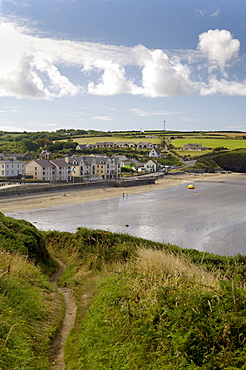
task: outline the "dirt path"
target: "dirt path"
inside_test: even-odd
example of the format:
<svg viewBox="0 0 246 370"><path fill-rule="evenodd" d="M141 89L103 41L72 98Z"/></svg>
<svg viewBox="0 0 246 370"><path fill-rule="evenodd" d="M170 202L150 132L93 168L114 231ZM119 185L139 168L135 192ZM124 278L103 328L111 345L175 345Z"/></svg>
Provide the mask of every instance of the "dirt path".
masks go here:
<svg viewBox="0 0 246 370"><path fill-rule="evenodd" d="M66 339L71 329L73 328L75 320L77 307L71 290L67 288L58 288L57 283L58 279L62 274L66 266L59 258L55 258L59 265L60 266L57 272L52 276L51 281L52 285L57 288L59 292L63 294L65 301L66 308L65 313L64 319L61 327L53 343L52 350L52 357L51 361L52 365L52 369L57 370L65 370L64 351Z"/></svg>

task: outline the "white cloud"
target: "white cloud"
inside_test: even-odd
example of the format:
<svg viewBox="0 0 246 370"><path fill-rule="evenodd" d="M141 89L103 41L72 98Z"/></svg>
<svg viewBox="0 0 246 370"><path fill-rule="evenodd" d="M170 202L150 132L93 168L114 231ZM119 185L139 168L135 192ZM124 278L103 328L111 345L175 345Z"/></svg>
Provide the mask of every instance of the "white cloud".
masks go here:
<svg viewBox="0 0 246 370"><path fill-rule="evenodd" d="M204 9L195 9L195 11L197 11L201 16L205 16L207 13L208 12Z"/></svg>
<svg viewBox="0 0 246 370"><path fill-rule="evenodd" d="M199 76L195 76L193 72L193 65L198 54L204 65L209 65L209 72L214 71L218 68L226 76L225 69L233 59L238 56L240 44L228 30L210 30L200 35L197 49L180 53L182 60L178 57L178 52L173 51L168 54L159 49L151 50L141 45L130 47L64 40L42 37L32 29L1 18L0 29L0 47L2 51L0 61L0 97L8 96L20 99L44 99L48 100L85 94L108 96L123 94L139 95L154 98L186 95L201 90L202 95L216 93L215 83L211 80L206 87L206 81L201 81ZM219 82L223 88L216 82L217 90L229 94L238 93L239 86L244 87L244 83L223 81ZM83 78L83 86L72 82L66 74L66 68L72 69L74 76L79 75L78 81ZM137 75L141 74L141 78L128 77L128 71L131 67L138 68Z"/></svg>
<svg viewBox="0 0 246 370"><path fill-rule="evenodd" d="M240 43L239 40L233 38L232 34L226 30L221 30L215 29L217 30L210 30L201 34L199 37L198 49L207 57L211 64L212 68L218 67L223 70L227 62L234 58L238 56L239 51L240 47Z"/></svg>
<svg viewBox="0 0 246 370"><path fill-rule="evenodd" d="M71 83L66 77L61 75L56 67L52 62L52 53L49 52L49 48L45 50L45 39L30 36L25 33L12 23L2 23L0 26L0 46L3 51L0 62L0 96L13 96L17 98L48 99L47 100L62 96L73 96L79 92L80 88Z"/></svg>
<svg viewBox="0 0 246 370"><path fill-rule="evenodd" d="M165 116L174 114L178 114L182 112L163 111L145 111L135 108L133 108L129 110L138 116L146 117L149 116Z"/></svg>
<svg viewBox="0 0 246 370"><path fill-rule="evenodd" d="M0 113L14 113L18 112L18 107L12 106L6 106L5 108L1 109L0 108Z"/></svg>
<svg viewBox="0 0 246 370"><path fill-rule="evenodd" d="M182 95L192 92L192 84L189 78L189 67L182 64L178 58L168 58L166 54L159 50L152 51L140 45L132 48L121 46L107 45L92 43L85 43L67 40L58 40L37 36L32 36L29 29L19 27L11 22L3 21L0 27L0 47L4 52L0 62L0 96L13 96L18 98L51 99L58 97L71 96L86 92L90 94L99 95L131 94L153 97ZM59 70L60 66L79 69L86 77L90 77L90 72L93 72L94 80L88 81L88 86L79 86L74 84ZM136 85L133 80L127 77L125 66L136 66L142 71L142 86ZM99 77L95 80L95 73Z"/></svg>
<svg viewBox="0 0 246 370"><path fill-rule="evenodd" d="M143 88L139 90L143 95L151 97L161 97L185 95L191 93L193 90L193 85L190 79L190 71L188 66L183 65L177 57L171 59L162 51L157 49L153 51L148 50L148 58L144 57L145 58L140 59L139 64L142 68L142 82ZM138 93L137 89L135 93Z"/></svg>
<svg viewBox="0 0 246 370"><path fill-rule="evenodd" d="M216 17L217 18L221 13L221 8L219 7L218 9L211 14L210 13L210 17Z"/></svg>
<svg viewBox="0 0 246 370"><path fill-rule="evenodd" d="M99 83L95 84L93 81L88 84L88 93L96 95L113 95L127 93L131 92L132 86L132 82L127 80L124 68L118 64L114 63L110 60L86 60L83 71L88 71L97 70L102 71Z"/></svg>
<svg viewBox="0 0 246 370"><path fill-rule="evenodd" d="M98 120L112 122L110 121L114 121L116 120L112 117L110 116L95 116L91 119L94 120Z"/></svg>
<svg viewBox="0 0 246 370"><path fill-rule="evenodd" d="M214 76L212 76L209 81L209 85L202 87L200 92L203 96L220 93L226 95L237 96L235 95L242 96L246 96L246 79L242 82L230 81L228 81L224 79L219 80Z"/></svg>

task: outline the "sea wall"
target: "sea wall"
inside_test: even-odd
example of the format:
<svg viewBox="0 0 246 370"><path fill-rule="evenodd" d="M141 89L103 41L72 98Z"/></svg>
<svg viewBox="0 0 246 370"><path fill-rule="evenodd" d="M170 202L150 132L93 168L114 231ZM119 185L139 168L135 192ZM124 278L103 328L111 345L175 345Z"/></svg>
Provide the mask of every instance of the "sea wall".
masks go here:
<svg viewBox="0 0 246 370"><path fill-rule="evenodd" d="M156 183L154 178L145 178L143 179L121 180L94 181L77 183L68 183L30 184L24 183L7 187L0 187L0 197L9 196L25 195L38 193L51 192L62 192L74 190L82 190L95 189L115 187L126 187L152 184Z"/></svg>

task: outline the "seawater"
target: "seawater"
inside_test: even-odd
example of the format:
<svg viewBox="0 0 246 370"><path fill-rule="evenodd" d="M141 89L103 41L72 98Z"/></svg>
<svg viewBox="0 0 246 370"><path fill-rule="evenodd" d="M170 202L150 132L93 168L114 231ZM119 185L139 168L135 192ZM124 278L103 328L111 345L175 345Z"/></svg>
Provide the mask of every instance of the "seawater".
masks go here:
<svg viewBox="0 0 246 370"><path fill-rule="evenodd" d="M173 244L185 248L191 248L212 253L224 255L246 254L246 179L243 177L233 182L229 180L222 182L196 182L194 190L188 190L187 185L181 185L160 190L127 196L127 188L123 188L124 196L111 199L58 207L49 207L37 210L5 214L18 219L24 219L31 222L40 230L54 230L75 232L79 226L95 229L101 229L121 233L127 233L131 235L155 241ZM71 191L67 196L73 196Z"/></svg>

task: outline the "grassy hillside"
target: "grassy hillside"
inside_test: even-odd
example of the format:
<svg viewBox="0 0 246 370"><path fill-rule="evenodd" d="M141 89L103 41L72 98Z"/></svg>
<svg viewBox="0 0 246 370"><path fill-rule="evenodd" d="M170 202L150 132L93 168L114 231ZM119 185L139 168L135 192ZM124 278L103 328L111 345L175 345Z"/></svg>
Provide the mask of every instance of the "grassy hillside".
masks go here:
<svg viewBox="0 0 246 370"><path fill-rule="evenodd" d="M246 149L238 149L227 152L215 153L211 153L202 157L198 158L197 162L193 168L198 168L207 170L216 170L223 169L228 171L241 172L246 172Z"/></svg>
<svg viewBox="0 0 246 370"><path fill-rule="evenodd" d="M76 325L67 343L66 356L67 369L177 369L245 369L245 356L246 314L245 308L246 296L244 280L246 271L245 256L227 257L216 256L192 250L182 250L176 247L119 234L80 228L76 234L51 232L47 236L48 247L55 254L66 260L68 268L60 282L73 288L77 298L78 306Z"/></svg>
<svg viewBox="0 0 246 370"><path fill-rule="evenodd" d="M246 172L246 149L238 149L240 150L236 150L226 153L222 153L217 155L213 157L213 160L222 168L226 170L228 170L236 172Z"/></svg>
<svg viewBox="0 0 246 370"><path fill-rule="evenodd" d="M245 282L246 270L246 257L239 255L232 257L218 256L193 250L183 249L167 244L157 243L139 238L104 231L81 228L75 233L53 231L45 233L39 231L28 222L14 220L0 214L0 369L50 370L53 366L50 362L51 344L61 322L64 312L63 302L49 281L49 275L56 267L50 255L61 258L67 266L58 283L72 290L77 302L77 313L75 325L69 336L65 350L66 370L82 370L110 369L117 370L208 369L245 369L246 312L245 308L246 298Z"/></svg>
<svg viewBox="0 0 246 370"><path fill-rule="evenodd" d="M50 271L54 270L54 265L45 246L45 242L44 235L29 223L24 221L18 221L5 217L0 213L0 331L0 369L3 370L23 369L27 370L46 369L50 369L49 360L51 342L60 324L63 314L63 305L59 295L55 291L49 282L48 278L42 271Z"/></svg>

